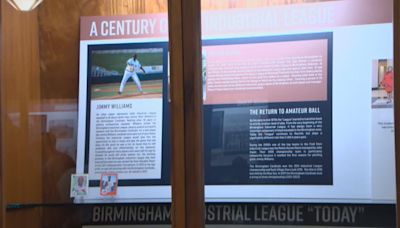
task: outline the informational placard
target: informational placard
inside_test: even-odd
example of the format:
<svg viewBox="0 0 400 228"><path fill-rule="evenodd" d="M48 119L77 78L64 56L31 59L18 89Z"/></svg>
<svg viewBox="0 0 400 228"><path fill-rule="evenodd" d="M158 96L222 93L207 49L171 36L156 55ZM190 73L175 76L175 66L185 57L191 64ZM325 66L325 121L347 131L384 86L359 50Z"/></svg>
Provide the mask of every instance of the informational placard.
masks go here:
<svg viewBox="0 0 400 228"><path fill-rule="evenodd" d="M393 134L393 110L390 103L390 79L389 71L393 64L390 60L393 56L392 1L361 0L346 0L296 4L289 4L253 9L243 9L203 12L203 68L204 138L206 197L209 201L296 202L340 202L395 203L395 196Z"/></svg>
<svg viewBox="0 0 400 228"><path fill-rule="evenodd" d="M332 185L332 115L331 88L332 60L332 33L317 33L319 34L293 35L239 39L205 41L203 55L206 59L206 96L204 96L206 132L205 143L208 164L210 168L206 170L208 183L213 184L321 184ZM210 175L216 167L225 167L224 175Z"/></svg>
<svg viewBox="0 0 400 228"><path fill-rule="evenodd" d="M205 193L207 202L286 202L375 203L390 204L395 202L393 111L393 57L392 0L345 0L276 5L268 7L206 11L202 12L203 47L202 52ZM170 118L168 96L169 71L168 54L168 23L166 14L139 15L103 17L83 17L81 23L79 118L77 165L77 173L89 175L89 192L84 202L159 202L170 201ZM105 172L118 174L118 191L111 197L100 196L100 178Z"/></svg>
<svg viewBox="0 0 400 228"><path fill-rule="evenodd" d="M153 193L138 191L140 187L158 185L161 192L164 188L165 194L157 194L161 198L168 199L169 169L169 137L167 133L169 128L167 96L168 74L168 46L162 25L165 17L140 15L138 16L110 17L83 17L81 22L79 119L77 169L81 173L87 173L89 177L89 193L85 200L90 201L122 201L154 197Z"/></svg>
<svg viewBox="0 0 400 228"><path fill-rule="evenodd" d="M394 131L393 86L393 59L376 59L372 61L371 83L372 82L371 90L372 88L371 105L372 109L371 114L371 150L375 152L371 158L372 164L372 175L373 179L372 186L373 198L392 199L395 194L395 188L386 188L382 189L381 186L390 186L395 178L394 163ZM381 170L378 173L377 170Z"/></svg>
<svg viewBox="0 0 400 228"><path fill-rule="evenodd" d="M165 55L161 44L155 44L149 47L128 44L123 46L115 45L94 45L89 47L89 59L90 79L88 80L90 92L88 99L90 103L90 114L88 120L89 140L89 157L94 159L89 159L89 174L96 175L106 172L113 172L118 173L122 179L161 179L161 161L163 101L163 78L165 78L163 62ZM123 75L120 80L118 75ZM142 64L146 64L143 68Z"/></svg>

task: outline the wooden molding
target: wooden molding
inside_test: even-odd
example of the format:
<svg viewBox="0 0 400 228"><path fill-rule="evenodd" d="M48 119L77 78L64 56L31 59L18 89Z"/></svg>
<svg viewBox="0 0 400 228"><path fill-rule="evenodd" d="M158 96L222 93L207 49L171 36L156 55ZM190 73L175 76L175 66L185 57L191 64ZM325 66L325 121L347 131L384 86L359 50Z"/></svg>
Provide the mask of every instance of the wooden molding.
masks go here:
<svg viewBox="0 0 400 228"><path fill-rule="evenodd" d="M172 228L204 228L204 179L203 164L202 95L201 68L201 35L200 12L200 0L171 0L169 3L169 37L171 66L171 99L172 145L172 224Z"/></svg>
<svg viewBox="0 0 400 228"><path fill-rule="evenodd" d="M6 227L5 226L4 218L5 216L5 207L3 197L4 197L3 190L4 186L3 177L3 149L1 145L3 145L3 124L1 120L3 119L2 115L3 111L2 104L3 104L2 100L1 91L0 92L0 228ZM2 88L3 66L3 45L2 39L3 41L3 32L2 17L3 13L2 12L3 6L4 1L0 1L0 89Z"/></svg>
<svg viewBox="0 0 400 228"><path fill-rule="evenodd" d="M30 115L34 104L38 105L40 101L40 77L37 11L25 12L20 12L11 7L6 1L1 0L1 54L0 97L1 123L1 138L2 180L1 185L2 191L3 227L41 227L40 210L28 210L8 212L3 211L7 203L28 203L33 202L42 203L42 178L41 141L41 126L36 125Z"/></svg>
<svg viewBox="0 0 400 228"><path fill-rule="evenodd" d="M400 143L400 128L396 126L400 123L400 89L399 71L400 73L400 30L399 32L400 26L400 4L398 0L394 0L393 13L393 22L394 42L393 46L394 46L394 103L394 113L395 135L395 148L396 170L396 197L397 201L396 206L396 227L400 228L400 210L399 206L400 200Z"/></svg>

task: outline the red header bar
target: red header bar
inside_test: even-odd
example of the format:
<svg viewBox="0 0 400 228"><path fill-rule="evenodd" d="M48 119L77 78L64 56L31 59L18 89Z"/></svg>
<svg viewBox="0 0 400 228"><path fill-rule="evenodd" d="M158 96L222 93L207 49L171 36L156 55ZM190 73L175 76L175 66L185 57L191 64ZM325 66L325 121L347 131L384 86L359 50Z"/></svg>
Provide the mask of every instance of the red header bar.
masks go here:
<svg viewBox="0 0 400 228"><path fill-rule="evenodd" d="M204 11L202 14L202 30L203 36L211 36L242 35L260 33L325 28L353 25L385 23L392 23L392 14L393 0L343 0L341 1L333 1L314 3L284 5L271 7L250 9L235 9L212 11ZM81 22L81 40L125 39L130 38L153 38L168 39L168 25L167 14L144 14L146 15L114 16L82 17Z"/></svg>

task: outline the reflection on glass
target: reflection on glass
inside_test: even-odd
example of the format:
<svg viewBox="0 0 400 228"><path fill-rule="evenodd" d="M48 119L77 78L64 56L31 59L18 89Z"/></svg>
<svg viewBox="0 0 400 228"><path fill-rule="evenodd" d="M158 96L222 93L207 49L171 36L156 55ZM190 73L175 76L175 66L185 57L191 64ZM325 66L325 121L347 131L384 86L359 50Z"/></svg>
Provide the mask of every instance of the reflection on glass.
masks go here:
<svg viewBox="0 0 400 228"><path fill-rule="evenodd" d="M301 199L309 202L384 203L391 204L395 203L393 112L393 60L392 2L371 0L361 2L353 1L208 1L202 0L203 72L204 130L206 197L210 200L227 200L246 201L250 200L295 202Z"/></svg>

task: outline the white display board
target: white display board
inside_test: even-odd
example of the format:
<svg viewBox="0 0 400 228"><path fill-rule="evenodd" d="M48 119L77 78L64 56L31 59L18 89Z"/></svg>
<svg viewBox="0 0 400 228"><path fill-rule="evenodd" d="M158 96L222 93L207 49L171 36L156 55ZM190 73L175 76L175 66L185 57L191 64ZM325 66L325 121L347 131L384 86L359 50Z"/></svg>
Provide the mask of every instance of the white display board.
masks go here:
<svg viewBox="0 0 400 228"><path fill-rule="evenodd" d="M349 0L286 5L253 9L238 9L202 12L203 52L203 85L205 144L205 194L207 202L296 202L395 203L395 182L393 112L393 103L390 99L391 93L381 81L390 81L390 68L393 64L392 0ZM83 17L81 23L78 144L77 149L77 174L89 174L89 193L76 202L170 202L170 160L168 82L169 77L167 14L142 15L103 17ZM116 173L118 177L118 190L114 196L100 196L100 176L105 173ZM125 74L128 79L125 86L122 82ZM142 67L132 65L136 60Z"/></svg>

